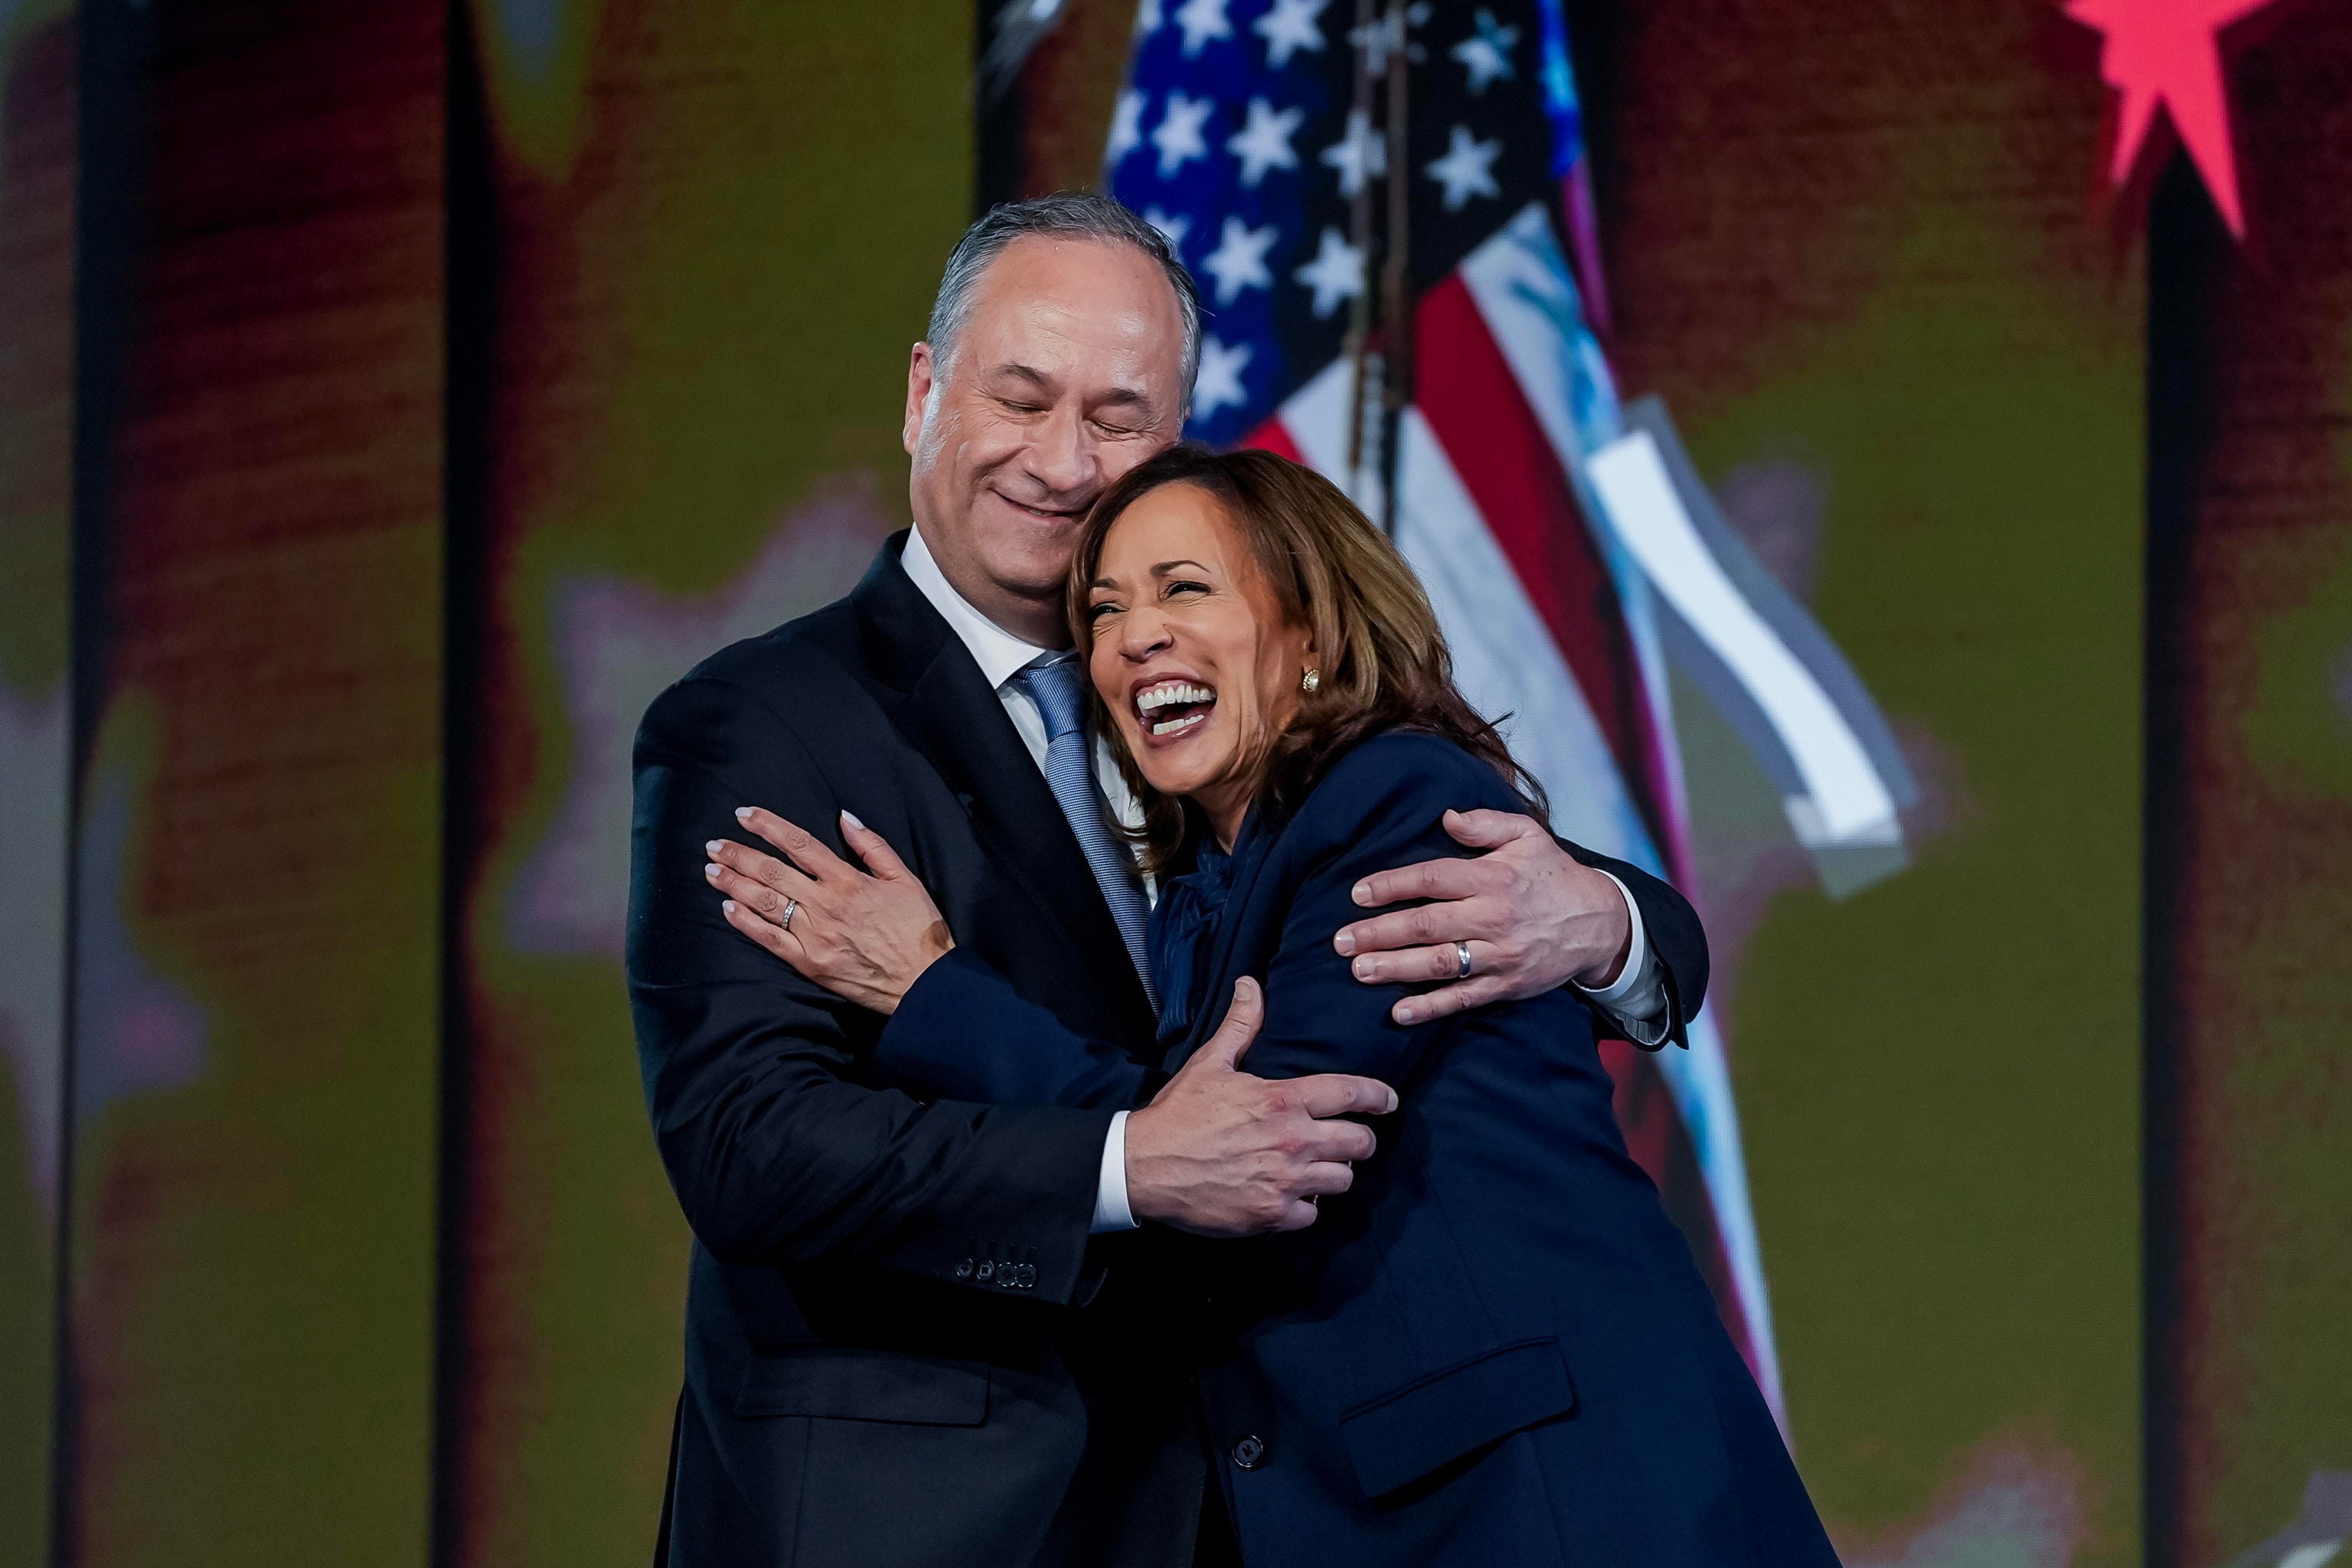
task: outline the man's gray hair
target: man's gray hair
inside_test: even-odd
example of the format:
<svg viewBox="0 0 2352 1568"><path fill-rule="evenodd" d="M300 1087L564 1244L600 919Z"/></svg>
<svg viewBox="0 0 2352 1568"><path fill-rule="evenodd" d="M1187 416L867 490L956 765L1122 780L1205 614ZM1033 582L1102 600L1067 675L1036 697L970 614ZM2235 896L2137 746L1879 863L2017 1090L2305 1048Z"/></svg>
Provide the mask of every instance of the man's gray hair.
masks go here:
<svg viewBox="0 0 2352 1568"><path fill-rule="evenodd" d="M1201 346L1201 302L1195 280L1160 229L1113 198L1090 193L1066 192L996 205L966 230L947 262L926 335L943 374L969 314L979 280L992 261L1016 239L1031 237L1089 239L1132 245L1159 264L1175 294L1183 325L1181 401L1188 408Z"/></svg>

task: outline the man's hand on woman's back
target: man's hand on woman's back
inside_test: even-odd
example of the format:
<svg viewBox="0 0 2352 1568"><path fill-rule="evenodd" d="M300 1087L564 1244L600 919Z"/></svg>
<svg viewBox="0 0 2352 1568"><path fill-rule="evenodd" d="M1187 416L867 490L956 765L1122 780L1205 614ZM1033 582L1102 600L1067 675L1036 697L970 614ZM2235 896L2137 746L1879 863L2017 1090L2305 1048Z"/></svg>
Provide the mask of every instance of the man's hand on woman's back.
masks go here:
<svg viewBox="0 0 2352 1568"><path fill-rule="evenodd" d="M1264 997L1255 979L1239 981L1231 1008L1220 1026L1147 1107L1129 1116L1125 1135L1128 1202L1135 1216L1206 1236L1233 1237L1305 1228L1316 1220L1316 1198L1349 1188L1353 1163L1371 1156L1377 1141L1369 1127L1339 1117L1387 1114L1399 1103L1393 1089L1373 1079L1336 1073L1272 1081L1244 1072L1239 1065L1264 1018Z"/></svg>

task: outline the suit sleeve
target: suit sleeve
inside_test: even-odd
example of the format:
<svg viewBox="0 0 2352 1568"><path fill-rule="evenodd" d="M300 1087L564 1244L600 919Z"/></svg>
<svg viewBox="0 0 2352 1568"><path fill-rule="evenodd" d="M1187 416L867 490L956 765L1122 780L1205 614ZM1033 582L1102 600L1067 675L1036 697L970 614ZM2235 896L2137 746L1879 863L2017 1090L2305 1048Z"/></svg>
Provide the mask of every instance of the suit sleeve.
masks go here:
<svg viewBox="0 0 2352 1568"><path fill-rule="evenodd" d="M637 735L626 969L645 1089L661 1156L688 1223L704 1246L723 1261L785 1264L828 1260L885 1268L997 1293L977 1280L966 1261L985 1248L1034 1264L1024 1296L1066 1302L1080 1278L1111 1110L930 1100L856 1081L857 1046L874 1035L876 1017L806 981L727 926L701 871L706 840L740 835L734 807L757 803L831 837L843 802L784 719L723 680L690 677L656 700Z"/></svg>
<svg viewBox="0 0 2352 1568"><path fill-rule="evenodd" d="M1670 1026L1665 1037L1646 1049L1657 1049L1669 1043L1687 1046L1686 1025L1701 1009L1709 974L1709 952L1704 928L1690 902L1670 884L1633 865L1596 853L1564 838L1557 841L1578 862L1616 877L1629 890L1639 911L1665 989Z"/></svg>
<svg viewBox="0 0 2352 1568"><path fill-rule="evenodd" d="M1118 1044L1076 1034L1049 1011L1023 998L998 971L963 947L957 947L930 965L908 991L883 1030L873 1055L876 1067L892 1079L957 1099L1008 1105L1053 1105L1124 1110L1145 1104L1165 1077L1148 1070Z"/></svg>
<svg viewBox="0 0 2352 1568"><path fill-rule="evenodd" d="M1281 941L1264 977L1267 1017L1243 1065L1261 1077L1286 1079L1334 1070L1379 1078L1402 1093L1423 1059L1444 1042L1466 1014L1407 1026L1390 1016L1396 1001L1430 985L1368 984L1356 980L1331 944L1330 932L1360 915L1351 890L1365 876L1395 866L1472 853L1444 833L1441 820L1444 809L1521 809L1494 771L1445 742L1407 736L1370 742L1344 761L1308 799L1288 831L1296 867Z"/></svg>

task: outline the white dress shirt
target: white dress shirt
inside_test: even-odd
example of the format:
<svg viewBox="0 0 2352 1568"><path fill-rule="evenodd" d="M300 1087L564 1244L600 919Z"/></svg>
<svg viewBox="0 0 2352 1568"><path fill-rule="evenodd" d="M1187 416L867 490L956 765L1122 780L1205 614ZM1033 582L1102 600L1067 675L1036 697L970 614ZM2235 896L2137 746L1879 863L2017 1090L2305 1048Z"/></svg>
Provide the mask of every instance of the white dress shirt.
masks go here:
<svg viewBox="0 0 2352 1568"><path fill-rule="evenodd" d="M910 580L947 621L971 655L1042 773L1050 744L1044 718L1019 675L1033 665L1059 656L1063 650L1046 648L1020 637L988 619L950 584L916 528L911 529L900 561ZM1628 955L1618 981L1585 994L1621 1022L1638 1043L1653 1045L1664 1038L1668 1022L1664 986L1646 937L1639 909L1621 880L1612 877L1628 908L1632 933ZM1103 1152L1092 1228L1098 1233L1135 1227L1126 1189L1124 1135L1128 1111L1114 1114ZM1116 818L1131 826L1139 820L1140 809L1103 735L1091 736L1097 781Z"/></svg>

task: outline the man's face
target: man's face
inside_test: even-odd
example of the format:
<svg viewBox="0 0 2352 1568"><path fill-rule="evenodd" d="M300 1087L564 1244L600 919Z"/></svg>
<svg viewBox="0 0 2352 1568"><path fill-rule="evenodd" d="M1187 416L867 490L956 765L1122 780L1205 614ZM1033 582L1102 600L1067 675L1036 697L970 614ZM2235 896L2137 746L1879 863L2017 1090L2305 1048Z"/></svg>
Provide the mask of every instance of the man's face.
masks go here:
<svg viewBox="0 0 2352 1568"><path fill-rule="evenodd" d="M1183 327L1175 293L1155 261L1133 247L1111 241L1031 237L1013 241L986 268L974 290L971 310L944 367L924 342L914 346L902 438L912 459L909 502L925 541L950 582L985 615L1020 635L1055 647L1067 641L1061 598L1070 557L1085 512L1110 483L1181 435Z"/></svg>

